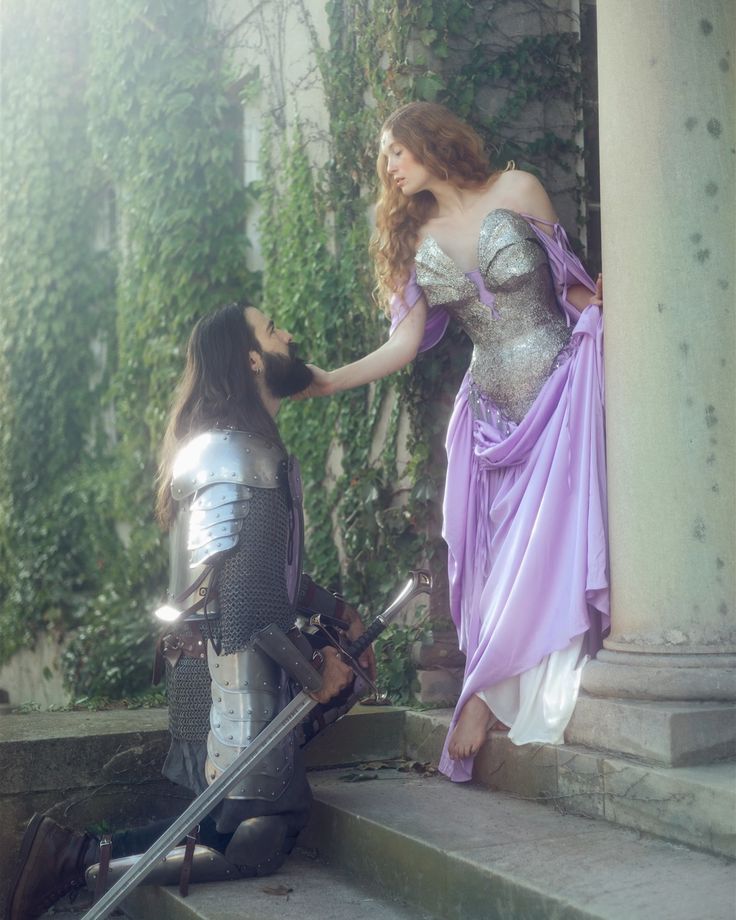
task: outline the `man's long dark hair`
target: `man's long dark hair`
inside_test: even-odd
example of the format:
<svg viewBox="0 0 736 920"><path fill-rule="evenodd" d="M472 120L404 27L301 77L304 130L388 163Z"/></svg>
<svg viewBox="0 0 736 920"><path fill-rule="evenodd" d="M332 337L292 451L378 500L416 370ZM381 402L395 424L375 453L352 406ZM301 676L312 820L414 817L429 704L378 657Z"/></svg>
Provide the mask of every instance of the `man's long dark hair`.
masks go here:
<svg viewBox="0 0 736 920"><path fill-rule="evenodd" d="M257 433L283 446L275 421L266 408L261 398L249 358L249 351L262 351L244 312L248 303L231 303L201 318L194 327L188 343L186 366L177 388L167 426L157 480L156 516L161 526L168 529L173 521L176 508L170 490L172 467L177 449L184 440L203 431L217 427L230 427Z"/></svg>

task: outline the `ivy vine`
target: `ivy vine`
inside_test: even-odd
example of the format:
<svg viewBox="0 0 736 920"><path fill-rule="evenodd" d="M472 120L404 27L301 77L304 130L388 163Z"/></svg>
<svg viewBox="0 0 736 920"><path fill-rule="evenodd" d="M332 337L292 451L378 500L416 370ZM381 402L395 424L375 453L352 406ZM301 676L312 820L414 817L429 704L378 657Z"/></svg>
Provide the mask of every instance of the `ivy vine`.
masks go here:
<svg viewBox="0 0 736 920"><path fill-rule="evenodd" d="M84 5L53 0L44 4L7 3L2 10L2 104L0 194L0 572L0 659L32 641L40 630L64 631L80 594L96 585L101 564L114 541L104 535L111 518L95 507L93 479L104 452L99 401L108 379L99 357L110 347L114 316L112 309L114 266L108 254L95 248L95 235L106 182L91 158L81 73L86 53Z"/></svg>

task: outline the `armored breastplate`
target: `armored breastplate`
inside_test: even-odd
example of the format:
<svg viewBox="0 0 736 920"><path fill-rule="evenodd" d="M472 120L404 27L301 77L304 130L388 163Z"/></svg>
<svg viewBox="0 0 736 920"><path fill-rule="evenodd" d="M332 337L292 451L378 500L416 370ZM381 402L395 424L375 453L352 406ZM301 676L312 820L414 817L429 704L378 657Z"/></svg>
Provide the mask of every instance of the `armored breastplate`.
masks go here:
<svg viewBox="0 0 736 920"><path fill-rule="evenodd" d="M497 209L490 212L483 221L478 246L478 270L465 274L431 237L425 237L416 254L416 276L430 306L442 305L467 333L475 346L469 372L475 385L501 407L509 418L518 421L525 415L551 371L556 357L569 340L570 332L558 306L547 257L528 222L514 211Z"/></svg>

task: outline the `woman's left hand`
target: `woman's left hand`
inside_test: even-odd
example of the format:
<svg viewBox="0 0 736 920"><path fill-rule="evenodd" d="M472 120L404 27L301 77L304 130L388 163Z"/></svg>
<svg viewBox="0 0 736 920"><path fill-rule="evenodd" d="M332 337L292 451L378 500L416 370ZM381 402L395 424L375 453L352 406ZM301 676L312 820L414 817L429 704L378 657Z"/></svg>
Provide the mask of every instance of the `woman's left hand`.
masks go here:
<svg viewBox="0 0 736 920"><path fill-rule="evenodd" d="M603 276L599 273L596 280L596 288L594 296L592 296L589 302L589 305L595 305L602 309L603 303Z"/></svg>

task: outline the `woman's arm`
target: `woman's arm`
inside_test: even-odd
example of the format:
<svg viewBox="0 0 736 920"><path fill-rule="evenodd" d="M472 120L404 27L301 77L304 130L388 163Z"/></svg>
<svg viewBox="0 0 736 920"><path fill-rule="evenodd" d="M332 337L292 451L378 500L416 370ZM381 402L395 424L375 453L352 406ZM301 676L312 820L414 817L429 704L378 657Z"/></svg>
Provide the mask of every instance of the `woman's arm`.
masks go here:
<svg viewBox="0 0 736 920"><path fill-rule="evenodd" d="M376 350L352 363L328 372L310 364L315 377L309 388L299 394L297 398L329 395L369 383L386 376L406 366L415 358L423 337L427 313L426 299L422 296L397 326L390 338Z"/></svg>

